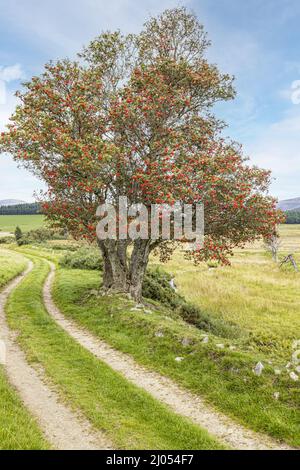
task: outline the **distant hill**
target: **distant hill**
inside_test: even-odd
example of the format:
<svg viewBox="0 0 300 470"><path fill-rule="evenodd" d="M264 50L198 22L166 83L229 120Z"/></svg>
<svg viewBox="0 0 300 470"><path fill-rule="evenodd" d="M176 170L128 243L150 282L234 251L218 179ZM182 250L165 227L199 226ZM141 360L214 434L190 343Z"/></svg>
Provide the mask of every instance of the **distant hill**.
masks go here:
<svg viewBox="0 0 300 470"><path fill-rule="evenodd" d="M21 200L9 199L5 199L7 200L0 200L0 207L5 206L12 206L22 204L26 204L26 202Z"/></svg>
<svg viewBox="0 0 300 470"><path fill-rule="evenodd" d="M296 210L294 209L300 210L300 197L295 198L281 201L279 201L278 206L278 208L284 211Z"/></svg>

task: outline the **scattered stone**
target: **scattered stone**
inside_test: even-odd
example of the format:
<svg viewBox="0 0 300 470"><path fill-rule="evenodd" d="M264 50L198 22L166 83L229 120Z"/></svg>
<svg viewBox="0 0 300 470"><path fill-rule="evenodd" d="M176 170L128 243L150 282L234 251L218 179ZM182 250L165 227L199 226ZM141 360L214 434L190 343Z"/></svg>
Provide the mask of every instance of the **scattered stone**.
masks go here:
<svg viewBox="0 0 300 470"><path fill-rule="evenodd" d="M184 358L182 357L176 357L175 360L176 362L180 362L183 361Z"/></svg>
<svg viewBox="0 0 300 470"><path fill-rule="evenodd" d="M275 375L280 375L281 374L281 370L277 368L275 368L274 371Z"/></svg>
<svg viewBox="0 0 300 470"><path fill-rule="evenodd" d="M175 283L174 278L172 278L169 282L170 287L175 291L177 290L177 287Z"/></svg>
<svg viewBox="0 0 300 470"><path fill-rule="evenodd" d="M273 396L275 400L278 400L280 395L280 393L278 392L274 392Z"/></svg>
<svg viewBox="0 0 300 470"><path fill-rule="evenodd" d="M152 311L148 309L145 309L144 312L146 314L152 314Z"/></svg>
<svg viewBox="0 0 300 470"><path fill-rule="evenodd" d="M289 377L290 375L290 378L294 381L298 381L299 379L298 375L293 372L290 372Z"/></svg>
<svg viewBox="0 0 300 470"><path fill-rule="evenodd" d="M155 334L156 337L164 337L164 333L161 331L157 331Z"/></svg>
<svg viewBox="0 0 300 470"><path fill-rule="evenodd" d="M264 368L264 365L260 362L258 362L253 370L254 374L258 376L260 376L261 375Z"/></svg>
<svg viewBox="0 0 300 470"><path fill-rule="evenodd" d="M295 364L299 364L300 362L300 350L297 350L293 352L292 357L292 362Z"/></svg>
<svg viewBox="0 0 300 470"><path fill-rule="evenodd" d="M129 310L131 311L139 311L140 313L140 309L135 307L134 307Z"/></svg>
<svg viewBox="0 0 300 470"><path fill-rule="evenodd" d="M143 309L144 307L144 305L140 303L138 304L137 305L136 303L135 308L139 309Z"/></svg>
<svg viewBox="0 0 300 470"><path fill-rule="evenodd" d="M292 348L295 349L300 348L300 339L298 340L294 340L292 344Z"/></svg>
<svg viewBox="0 0 300 470"><path fill-rule="evenodd" d="M215 345L217 346L215 347L222 349L225 347L223 343L219 343Z"/></svg>
<svg viewBox="0 0 300 470"><path fill-rule="evenodd" d="M289 362L288 362L285 367L288 369L291 367L291 363Z"/></svg>
<svg viewBox="0 0 300 470"><path fill-rule="evenodd" d="M236 350L236 346L232 345L228 347L230 348L229 349L232 351Z"/></svg>
<svg viewBox="0 0 300 470"><path fill-rule="evenodd" d="M233 367L230 369L231 372L235 374L239 374L240 370L240 369Z"/></svg>
<svg viewBox="0 0 300 470"><path fill-rule="evenodd" d="M202 343L208 343L209 339L208 335L207 337L206 335L204 338L203 336Z"/></svg>
<svg viewBox="0 0 300 470"><path fill-rule="evenodd" d="M192 340L191 340L188 338L184 338L181 340L181 344L184 346L188 346L192 344Z"/></svg>
<svg viewBox="0 0 300 470"><path fill-rule="evenodd" d="M273 363L273 361L271 360L269 360L267 361L269 365L272 365Z"/></svg>
<svg viewBox="0 0 300 470"><path fill-rule="evenodd" d="M296 372L299 373L300 373L300 366L297 366L295 369Z"/></svg>

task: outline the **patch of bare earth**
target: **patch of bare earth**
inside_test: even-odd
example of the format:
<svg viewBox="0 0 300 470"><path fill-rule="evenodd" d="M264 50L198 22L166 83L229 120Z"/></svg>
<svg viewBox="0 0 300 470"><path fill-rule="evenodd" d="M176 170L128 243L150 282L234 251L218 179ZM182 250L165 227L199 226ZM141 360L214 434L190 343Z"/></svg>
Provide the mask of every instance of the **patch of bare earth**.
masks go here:
<svg viewBox="0 0 300 470"><path fill-rule="evenodd" d="M32 269L32 263L30 262L28 269L21 275L14 279L0 294L0 339L5 342L6 350L6 358L4 366L6 370L9 381L16 389L25 405L31 413L36 419L46 438L55 449L64 450L83 450L112 449L111 445L105 436L93 430L89 422L69 409L65 404L62 404L58 394L46 384L42 372L35 369L28 364L24 354L14 340L15 334L8 327L5 317L5 305L9 295Z"/></svg>
<svg viewBox="0 0 300 470"><path fill-rule="evenodd" d="M95 356L120 373L129 381L145 390L155 398L169 406L175 412L188 418L195 423L206 429L209 433L234 449L263 450L272 449L285 450L292 449L288 446L280 443L267 436L259 434L245 428L212 408L198 396L186 391L170 379L148 370L136 363L131 357L112 348L106 343L68 319L63 316L52 300L51 291L52 285L55 275L55 265L51 263L51 271L44 286L43 292L44 302L49 313L64 330Z"/></svg>

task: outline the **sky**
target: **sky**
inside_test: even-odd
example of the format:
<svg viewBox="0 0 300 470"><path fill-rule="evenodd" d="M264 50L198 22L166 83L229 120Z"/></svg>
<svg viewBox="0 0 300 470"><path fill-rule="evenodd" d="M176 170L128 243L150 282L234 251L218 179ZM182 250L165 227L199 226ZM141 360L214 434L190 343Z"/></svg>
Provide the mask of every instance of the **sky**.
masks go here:
<svg viewBox="0 0 300 470"><path fill-rule="evenodd" d="M212 0L189 0L183 1L161 0L144 0L140 2L131 0L24 0L0 0L0 132L4 127L16 104L15 91L21 87L22 81L42 72L44 63L64 57L74 57L81 48L102 31L119 29L124 32L138 32L146 19L161 12L165 9L183 5L192 10L204 25L212 44L206 57L224 72L235 75L236 100L216 105L214 112L228 123L225 135L242 143L245 154L252 163L272 170L273 179L270 193L281 200L300 196L300 49L300 4L299 0ZM18 167L8 155L0 155L0 199L21 199L29 202L34 200L34 193L44 188L43 184L28 172Z"/></svg>

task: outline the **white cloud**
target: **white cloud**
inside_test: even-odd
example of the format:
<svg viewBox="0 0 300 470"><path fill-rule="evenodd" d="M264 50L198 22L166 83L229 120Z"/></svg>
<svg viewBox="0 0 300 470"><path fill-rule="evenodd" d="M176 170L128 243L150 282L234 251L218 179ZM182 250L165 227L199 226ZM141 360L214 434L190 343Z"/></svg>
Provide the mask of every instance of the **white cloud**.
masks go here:
<svg viewBox="0 0 300 470"><path fill-rule="evenodd" d="M271 169L274 173L285 175L295 175L296 172L300 172L300 107L295 107L295 109L286 114L282 120L273 123L264 129L256 142L248 147L249 152L251 155L251 160L258 165Z"/></svg>
<svg viewBox="0 0 300 470"><path fill-rule="evenodd" d="M7 82L10 82L16 80L22 79L24 76L24 74L20 64L16 64L11 66L3 67L0 66L0 80Z"/></svg>
<svg viewBox="0 0 300 470"><path fill-rule="evenodd" d="M47 50L51 50L59 55L75 53L86 43L103 30L112 30L119 29L125 32L137 31L148 16L162 11L167 8L178 6L178 0L145 0L138 2L131 0L86 0L53 0L49 3L38 0L10 0L10 2L0 2L0 17L4 18L16 28L30 40L37 41ZM189 4L191 0L186 0L183 4Z"/></svg>
<svg viewBox="0 0 300 470"><path fill-rule="evenodd" d="M18 80L24 77L24 74L20 65L16 64L12 66L2 67L0 65L0 105L4 105L6 104L7 96L7 86L6 84L16 80ZM1 110L0 108L0 112L1 114ZM1 122L0 120L0 124L1 126Z"/></svg>

